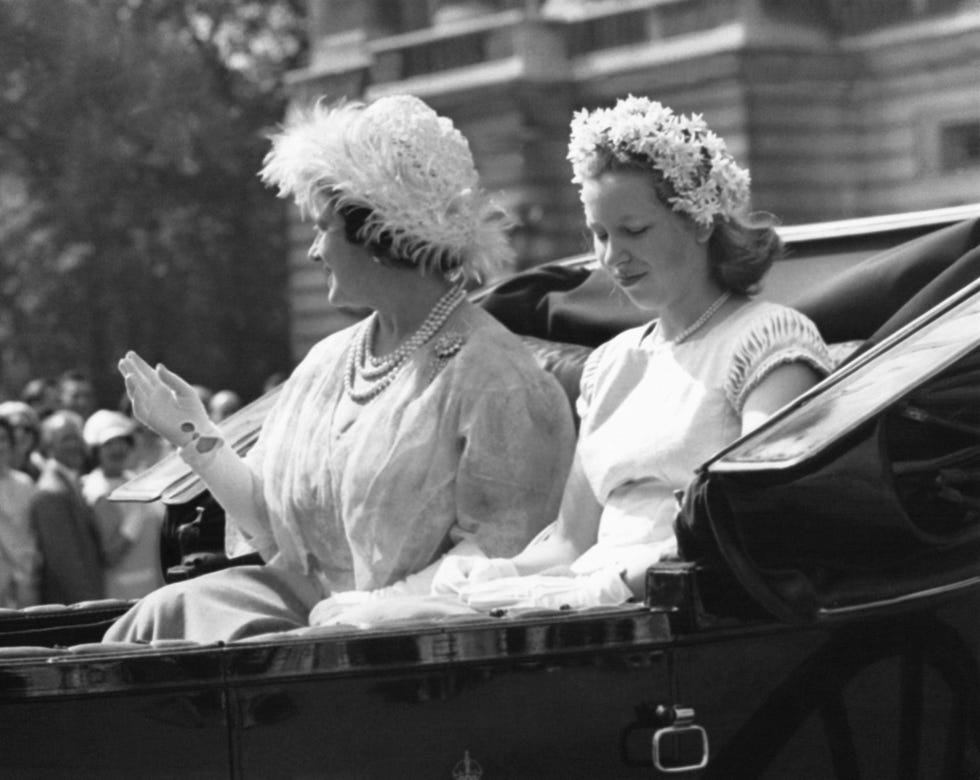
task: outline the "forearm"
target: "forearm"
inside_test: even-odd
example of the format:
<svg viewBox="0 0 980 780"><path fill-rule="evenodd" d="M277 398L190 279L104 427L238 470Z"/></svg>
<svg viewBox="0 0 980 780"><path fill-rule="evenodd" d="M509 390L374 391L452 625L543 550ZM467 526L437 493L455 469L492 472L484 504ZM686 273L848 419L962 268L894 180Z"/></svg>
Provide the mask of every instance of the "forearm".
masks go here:
<svg viewBox="0 0 980 780"><path fill-rule="evenodd" d="M570 565L582 552L574 542L557 528L552 528L550 534L544 538L535 541L516 556L512 560L519 574L524 575L537 573L552 568Z"/></svg>
<svg viewBox="0 0 980 780"><path fill-rule="evenodd" d="M521 574L531 574L555 567L569 565L595 543L602 508L590 486L579 458L576 453L565 484L558 520L545 536L535 539L513 560Z"/></svg>
<svg viewBox="0 0 980 780"><path fill-rule="evenodd" d="M228 519L236 525L249 542L263 557L267 557L274 544L260 484L246 462L229 446L223 442L213 449L202 453L193 442L179 450L180 456L200 477L215 499L223 508Z"/></svg>

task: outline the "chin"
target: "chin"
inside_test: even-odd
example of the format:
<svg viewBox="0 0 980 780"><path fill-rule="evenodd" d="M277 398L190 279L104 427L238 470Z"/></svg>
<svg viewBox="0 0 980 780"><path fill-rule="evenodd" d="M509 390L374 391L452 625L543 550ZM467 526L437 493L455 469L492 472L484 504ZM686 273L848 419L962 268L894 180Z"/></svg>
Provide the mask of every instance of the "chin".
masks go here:
<svg viewBox="0 0 980 780"><path fill-rule="evenodd" d="M660 304L656 301L652 300L650 296L644 295L642 291L632 291L628 288L620 288L626 296L637 308L654 313L658 312L660 308Z"/></svg>

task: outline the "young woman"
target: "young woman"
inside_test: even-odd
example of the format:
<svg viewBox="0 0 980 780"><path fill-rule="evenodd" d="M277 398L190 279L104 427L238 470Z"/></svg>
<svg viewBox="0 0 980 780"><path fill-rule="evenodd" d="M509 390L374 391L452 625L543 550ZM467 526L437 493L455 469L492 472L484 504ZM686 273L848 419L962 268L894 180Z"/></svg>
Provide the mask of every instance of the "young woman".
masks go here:
<svg viewBox="0 0 980 780"><path fill-rule="evenodd" d="M769 222L748 217L749 177L699 116L680 116L656 101L630 96L609 109L579 112L573 119L569 155L597 258L632 301L652 314L650 324L624 332L591 354L583 373L578 407L582 420L576 453L555 525L512 559L461 558L446 562L435 583L436 592L462 594L469 604L482 607L514 605L583 606L619 603L642 594L646 568L676 551L673 523L677 508L675 493L687 487L697 466L818 381L831 369L830 357L814 325L795 310L751 298L782 247Z"/></svg>
<svg viewBox="0 0 980 780"><path fill-rule="evenodd" d="M374 312L362 322L318 343L287 380L254 448L243 461L225 444L190 385L161 366L153 368L132 352L119 363L137 417L174 444L224 507L230 523L265 560L265 566L231 569L160 589L143 600L107 633L107 640L126 641L181 637L207 642L307 626L310 609L336 591L371 591L375 599L398 593L428 592L437 561L449 552L509 556L519 551L556 512L575 441L571 414L558 383L538 368L520 342L487 314L466 302L463 281L498 268L510 255L502 213L481 190L467 141L452 124L415 97L394 95L369 104L322 105L292 119L274 141L262 175L316 220L310 258L324 269L331 304Z"/></svg>

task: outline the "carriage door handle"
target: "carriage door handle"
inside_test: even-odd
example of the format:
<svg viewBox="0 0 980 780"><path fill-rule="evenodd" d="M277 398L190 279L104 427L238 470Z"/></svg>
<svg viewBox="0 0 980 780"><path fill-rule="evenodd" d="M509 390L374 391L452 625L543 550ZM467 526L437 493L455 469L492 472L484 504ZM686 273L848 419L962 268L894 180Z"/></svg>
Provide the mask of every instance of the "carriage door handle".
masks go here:
<svg viewBox="0 0 980 780"><path fill-rule="evenodd" d="M653 765L659 771L665 773L679 773L699 770L707 766L709 755L708 735L704 728L694 722L695 712L693 708L678 706L659 708L669 719L668 723L654 731L651 745Z"/></svg>
<svg viewBox="0 0 980 780"><path fill-rule="evenodd" d="M707 766L709 757L708 737L704 728L694 722L695 715L694 708L645 702L635 707L635 719L621 734L621 758L626 765L632 767L651 767L657 769L657 776L697 771ZM646 752L648 744L650 753Z"/></svg>

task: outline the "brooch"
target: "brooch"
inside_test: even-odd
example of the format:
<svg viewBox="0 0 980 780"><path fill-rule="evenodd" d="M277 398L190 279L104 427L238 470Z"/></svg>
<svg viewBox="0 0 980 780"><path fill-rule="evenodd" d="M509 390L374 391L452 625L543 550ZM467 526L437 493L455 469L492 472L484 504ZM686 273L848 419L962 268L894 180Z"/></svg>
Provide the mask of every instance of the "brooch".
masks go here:
<svg viewBox="0 0 980 780"><path fill-rule="evenodd" d="M437 357L443 360L446 360L456 354L462 347L464 343L464 339L460 334L454 333L448 333L440 336L436 339L433 345L433 349Z"/></svg>

